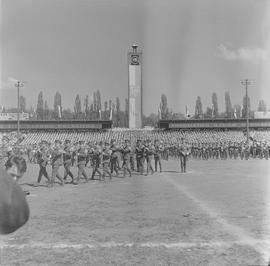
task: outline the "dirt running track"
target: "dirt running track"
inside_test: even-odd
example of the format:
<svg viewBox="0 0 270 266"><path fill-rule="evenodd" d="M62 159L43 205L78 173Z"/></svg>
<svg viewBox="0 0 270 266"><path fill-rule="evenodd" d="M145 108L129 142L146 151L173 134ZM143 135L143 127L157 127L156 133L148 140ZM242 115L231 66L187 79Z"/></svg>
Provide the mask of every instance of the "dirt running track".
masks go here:
<svg viewBox="0 0 270 266"><path fill-rule="evenodd" d="M96 180L76 186L68 184L63 187L57 184L52 190L42 186L36 188L29 185L36 180L37 166L29 165L27 174L22 181L24 189L30 190L31 194L28 198L31 210L31 217L28 224L15 233L1 238L1 265L113 265L266 265L270 255L269 190L269 177L270 161L263 160L237 161L233 160L223 161L189 161L188 173L184 174L179 173L179 166L177 161L164 162L164 172L148 176L135 175L131 178L115 178L111 181L101 182ZM75 167L72 172L77 173Z"/></svg>

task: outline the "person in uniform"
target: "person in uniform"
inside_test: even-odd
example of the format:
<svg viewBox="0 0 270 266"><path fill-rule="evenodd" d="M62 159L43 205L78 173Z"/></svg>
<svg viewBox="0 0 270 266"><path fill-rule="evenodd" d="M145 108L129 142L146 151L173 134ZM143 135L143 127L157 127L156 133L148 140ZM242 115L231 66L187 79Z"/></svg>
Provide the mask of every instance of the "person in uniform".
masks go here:
<svg viewBox="0 0 270 266"><path fill-rule="evenodd" d="M74 166L76 161L77 161L77 151L79 148L79 147L78 143L74 143L73 145L72 154L71 160L72 166Z"/></svg>
<svg viewBox="0 0 270 266"><path fill-rule="evenodd" d="M158 165L159 165L159 169L161 173L162 172L161 155L164 150L163 142L161 141L160 140L160 144L157 138L155 141L154 147L155 147L154 153L155 167L155 172L157 172Z"/></svg>
<svg viewBox="0 0 270 266"><path fill-rule="evenodd" d="M147 170L146 175L148 175L150 170L151 170L151 174L155 173L154 172L152 165L152 162L155 148L152 144L150 139L146 141L145 148L144 147L146 161L147 163Z"/></svg>
<svg viewBox="0 0 270 266"><path fill-rule="evenodd" d="M110 165L111 163L111 173L112 175L114 171L115 172L117 177L118 175L119 177L118 167L119 169L118 162L118 152L119 148L116 144L116 143L115 139L112 139L111 142L111 148L110 146L111 152L112 150Z"/></svg>
<svg viewBox="0 0 270 266"><path fill-rule="evenodd" d="M142 175L143 175L144 167L144 145L142 143L141 139L138 139L137 142L135 150L136 154L137 169L137 173L138 172Z"/></svg>
<svg viewBox="0 0 270 266"><path fill-rule="evenodd" d="M94 180L95 174L98 173L99 175L99 180L105 180L105 178L101 172L99 168L102 163L102 151L100 146L98 145L97 144L94 150L93 157L93 170L91 178L91 180Z"/></svg>
<svg viewBox="0 0 270 266"><path fill-rule="evenodd" d="M263 146L261 140L258 144L257 149L257 153L260 159L264 158L263 157Z"/></svg>
<svg viewBox="0 0 270 266"><path fill-rule="evenodd" d="M59 140L55 140L55 145L52 149L51 157L52 171L51 181L49 185L51 187L53 187L54 183L56 177L57 178L60 180L62 186L63 184L64 186L64 181L60 175L59 173L59 169L62 164L62 159L63 151L61 148L61 141Z"/></svg>
<svg viewBox="0 0 270 266"><path fill-rule="evenodd" d="M244 158L245 152L245 146L243 140L239 145L239 151L241 160L245 159Z"/></svg>
<svg viewBox="0 0 270 266"><path fill-rule="evenodd" d="M85 142L86 141L82 140L80 141L79 142L79 148L77 151L77 159L78 173L77 182L73 182L76 184L79 183L80 179L83 177L84 177L86 182L88 182L88 179L87 174L85 170L87 157L88 155L88 150L86 146L85 147Z"/></svg>
<svg viewBox="0 0 270 266"><path fill-rule="evenodd" d="M50 180L50 178L47 172L47 170L46 168L48 164L49 158L49 154L46 148L46 144L43 142L42 141L40 149L37 152L37 160L39 167L39 172L37 181L36 186L40 184L43 175L47 180L49 186Z"/></svg>
<svg viewBox="0 0 270 266"><path fill-rule="evenodd" d="M130 165L131 171L135 171L135 149L134 145L131 146L130 161Z"/></svg>
<svg viewBox="0 0 270 266"><path fill-rule="evenodd" d="M269 152L266 140L263 144L263 155L266 160L268 160L269 156Z"/></svg>
<svg viewBox="0 0 270 266"><path fill-rule="evenodd" d="M186 164L187 158L190 152L190 149L186 142L184 138L183 139L182 137L181 142L179 146L179 154L181 166L181 173L186 172Z"/></svg>
<svg viewBox="0 0 270 266"><path fill-rule="evenodd" d="M163 158L164 160L168 161L169 157L169 151L170 147L169 143L165 143L164 147Z"/></svg>
<svg viewBox="0 0 270 266"><path fill-rule="evenodd" d="M65 140L64 152L63 154L64 172L64 179L66 182L67 177L70 176L72 180L71 183L76 184L78 183L74 183L74 177L72 171L71 173L72 159L73 150L71 146L71 141L69 140Z"/></svg>
<svg viewBox="0 0 270 266"><path fill-rule="evenodd" d="M257 155L257 144L256 140L254 140L251 146L251 149L252 157L255 159Z"/></svg>
<svg viewBox="0 0 270 266"><path fill-rule="evenodd" d="M103 179L105 179L106 174L108 175L110 179L112 179L112 175L109 167L110 163L111 156L112 152L110 148L110 144L107 142L105 142L105 146L103 150L102 156L103 170Z"/></svg>
<svg viewBox="0 0 270 266"><path fill-rule="evenodd" d="M130 168L130 160L131 148L129 143L129 139L128 141L126 138L125 143L121 151L123 156L123 163L124 177L126 176L126 172L128 172L130 177L132 176Z"/></svg>

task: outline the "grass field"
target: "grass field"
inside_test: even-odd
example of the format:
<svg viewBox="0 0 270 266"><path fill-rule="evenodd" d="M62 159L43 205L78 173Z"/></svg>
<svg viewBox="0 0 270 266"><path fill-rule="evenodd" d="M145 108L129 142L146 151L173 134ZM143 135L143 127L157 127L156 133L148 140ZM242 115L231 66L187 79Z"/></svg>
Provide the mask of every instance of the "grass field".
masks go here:
<svg viewBox="0 0 270 266"><path fill-rule="evenodd" d="M27 174L22 181L24 189L30 190L31 194L28 198L31 211L31 218L25 226L13 234L1 237L1 265L195 265L266 265L270 254L270 221L269 210L270 190L269 177L270 161L265 160L189 161L187 174L180 174L178 161L163 162L164 172L148 176L135 175L131 178L114 178L105 182L93 181L76 186L68 184L63 187L57 184L51 189L41 186L36 188L28 185L35 181L38 169L35 165L29 165Z"/></svg>

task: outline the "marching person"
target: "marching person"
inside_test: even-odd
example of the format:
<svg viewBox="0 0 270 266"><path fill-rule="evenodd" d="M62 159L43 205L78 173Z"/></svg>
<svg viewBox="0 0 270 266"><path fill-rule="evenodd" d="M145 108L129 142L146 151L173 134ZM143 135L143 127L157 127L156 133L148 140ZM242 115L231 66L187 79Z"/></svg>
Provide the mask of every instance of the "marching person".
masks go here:
<svg viewBox="0 0 270 266"><path fill-rule="evenodd" d="M151 170L151 174L155 173L154 172L152 165L152 162L155 148L152 144L151 140L149 138L146 142L144 150L145 152L145 156L147 164L147 170L146 175L148 175L150 170Z"/></svg>
<svg viewBox="0 0 270 266"><path fill-rule="evenodd" d="M49 158L49 154L46 148L46 144L43 142L42 141L40 149L37 152L37 162L39 166L39 172L37 182L35 185L36 186L38 186L40 183L43 175L48 180L48 186L50 182L50 178L47 172L47 170L46 168L48 164Z"/></svg>
<svg viewBox="0 0 270 266"><path fill-rule="evenodd" d="M71 173L72 159L73 150L71 146L71 141L69 140L65 140L64 152L63 154L64 172L64 181L66 181L67 177L70 176L72 180L71 183L75 184L77 184L76 182L74 183L74 177L72 171Z"/></svg>
<svg viewBox="0 0 270 266"><path fill-rule="evenodd" d="M60 144L61 146L61 141L59 140L55 140L55 145L52 149L51 158L52 168L52 172L51 181L49 187L53 187L55 179L56 178L60 179L61 185L64 185L64 181L60 175L59 173L59 169L62 164L62 159L63 149L62 151Z"/></svg>
<svg viewBox="0 0 270 266"><path fill-rule="evenodd" d="M144 169L144 145L142 143L141 139L138 139L137 142L135 150L136 154L137 168L137 172L138 172L142 175L143 175Z"/></svg>
<svg viewBox="0 0 270 266"><path fill-rule="evenodd" d="M83 175L83 178L84 176L86 182L88 182L88 178L85 170L87 157L88 155L88 150L86 146L83 144L85 143L84 140L80 140L82 141L79 141L79 148L77 152L77 159L78 173L77 182L73 183L75 184L79 183L79 182Z"/></svg>
<svg viewBox="0 0 270 266"><path fill-rule="evenodd" d="M131 171L135 171L135 149L134 145L131 146L130 161L130 165Z"/></svg>
<svg viewBox="0 0 270 266"><path fill-rule="evenodd" d="M94 180L95 174L98 173L99 175L99 180L105 180L105 178L102 174L99 168L102 163L102 151L100 146L98 145L97 145L94 150L93 157L93 170L91 178L91 180Z"/></svg>
<svg viewBox="0 0 270 266"><path fill-rule="evenodd" d="M103 168L103 179L105 179L106 174L108 174L110 179L112 179L112 175L109 167L110 161L111 156L112 152L110 148L110 144L107 142L106 141L105 146L103 150L102 156Z"/></svg>
<svg viewBox="0 0 270 266"><path fill-rule="evenodd" d="M111 142L111 152L112 150L111 159L111 174L113 174L113 172L116 172L116 176L119 176L118 167L119 167L118 162L118 155L119 157L118 153L119 153L118 151L119 149L117 145L116 146L116 142L115 139L112 139Z"/></svg>
<svg viewBox="0 0 270 266"><path fill-rule="evenodd" d="M126 139L125 142L124 147L122 149L123 159L123 163L124 177L126 176L126 172L128 172L130 177L132 176L130 168L130 160L131 148L129 142L130 141Z"/></svg>
<svg viewBox="0 0 270 266"><path fill-rule="evenodd" d="M181 166L181 173L186 172L186 166L187 156L189 155L190 151L190 149L186 142L184 138L183 139L182 137L181 142L179 146L179 154Z"/></svg>

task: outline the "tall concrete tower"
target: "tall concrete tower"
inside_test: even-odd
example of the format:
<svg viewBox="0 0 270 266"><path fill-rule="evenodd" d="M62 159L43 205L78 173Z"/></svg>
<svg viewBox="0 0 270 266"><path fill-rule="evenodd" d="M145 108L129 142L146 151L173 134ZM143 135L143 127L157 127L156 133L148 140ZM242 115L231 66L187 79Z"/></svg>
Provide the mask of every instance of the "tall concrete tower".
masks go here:
<svg viewBox="0 0 270 266"><path fill-rule="evenodd" d="M138 52L137 50L138 46L134 44L133 46L132 44L132 52L128 52L128 84L129 88L128 88L129 110L129 128L141 128L142 126L142 52Z"/></svg>

